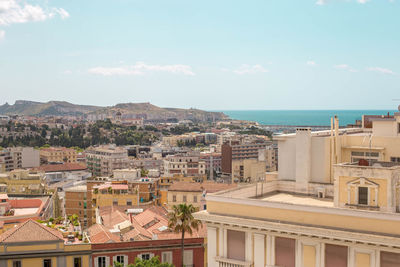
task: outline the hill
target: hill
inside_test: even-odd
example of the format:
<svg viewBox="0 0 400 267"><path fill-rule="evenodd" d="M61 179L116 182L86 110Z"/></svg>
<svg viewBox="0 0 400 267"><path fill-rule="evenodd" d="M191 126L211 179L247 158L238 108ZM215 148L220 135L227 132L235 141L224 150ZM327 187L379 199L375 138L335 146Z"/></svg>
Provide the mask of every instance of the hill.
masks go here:
<svg viewBox="0 0 400 267"><path fill-rule="evenodd" d="M223 112L211 112L195 109L163 108L154 105L150 103L121 103L114 106L107 107L84 105L78 105L63 101L50 101L46 103L22 100L17 100L14 105L5 104L0 106L0 115L15 115L38 116L80 116L84 117L100 115L105 116L114 116L117 112L121 112L125 116L130 117L141 116L151 120L175 119L182 120L205 121L209 121L226 119L228 118Z"/></svg>

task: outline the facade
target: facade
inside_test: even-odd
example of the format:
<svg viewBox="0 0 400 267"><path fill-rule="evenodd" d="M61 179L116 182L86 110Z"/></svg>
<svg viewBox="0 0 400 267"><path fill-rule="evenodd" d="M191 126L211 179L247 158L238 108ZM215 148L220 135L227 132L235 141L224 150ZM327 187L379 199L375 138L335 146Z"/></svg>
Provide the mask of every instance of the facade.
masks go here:
<svg viewBox="0 0 400 267"><path fill-rule="evenodd" d="M265 179L266 171L266 162L265 160L261 161L258 159L251 158L253 159L236 160L232 161L232 178L234 182L251 182L260 181L264 179Z"/></svg>
<svg viewBox="0 0 400 267"><path fill-rule="evenodd" d="M1 149L3 150L0 150L0 173L7 172L12 170L16 167L14 167L14 161L11 152L5 149Z"/></svg>
<svg viewBox="0 0 400 267"><path fill-rule="evenodd" d="M57 230L50 228L32 220L29 220L16 227L0 235L0 266L8 266L12 267L23 266L42 266L46 267L63 266L86 267L92 266L91 261L91 244L78 244L70 245L65 242L61 233Z"/></svg>
<svg viewBox="0 0 400 267"><path fill-rule="evenodd" d="M40 165L40 154L39 150L32 147L10 147L12 148L8 148L8 149L12 154L15 166L15 168L32 168L39 167Z"/></svg>
<svg viewBox="0 0 400 267"><path fill-rule="evenodd" d="M180 155L169 155L165 158L164 163L164 176L183 175L206 175L206 169L205 162L200 160L200 157L197 155L189 155L184 154Z"/></svg>
<svg viewBox="0 0 400 267"><path fill-rule="evenodd" d="M168 209L172 209L172 206L182 204L182 203L191 204L200 210L206 209L204 196L205 197L207 193L211 193L225 190L235 188L237 184L227 184L211 182L207 181L202 183L192 182L174 182L169 188L167 194L167 205Z"/></svg>
<svg viewBox="0 0 400 267"><path fill-rule="evenodd" d="M92 244L92 261L94 267L111 266L114 261L120 262L126 265L134 262L136 258L149 259L155 256L158 256L161 262L174 264L174 266L181 266L181 254L180 239L173 239L169 240L157 240L139 241L114 243ZM185 239L184 264L186 266L204 267L204 238L191 238L189 239Z"/></svg>
<svg viewBox="0 0 400 267"><path fill-rule="evenodd" d="M93 216L92 199L88 198L87 189L87 185L82 185L78 186L72 187L65 190L65 213L67 216L76 215L79 217L79 220L82 227L85 228L91 225L95 222L92 221Z"/></svg>
<svg viewBox="0 0 400 267"><path fill-rule="evenodd" d="M21 169L17 169L6 173L0 173L0 184L6 185L6 192L10 194L18 194L31 195L44 194L46 191L46 187L44 183L44 173L39 171Z"/></svg>
<svg viewBox="0 0 400 267"><path fill-rule="evenodd" d="M235 141L225 142L221 147L221 172L228 174L232 174L232 165L233 161L239 161L247 159L259 159L259 150L266 150L267 142L255 142L251 143Z"/></svg>
<svg viewBox="0 0 400 267"><path fill-rule="evenodd" d="M129 164L128 153L126 149L121 147L109 146L101 146L99 147L92 147L87 149L85 153L86 157L86 162L88 169L92 172L94 176L111 176L114 170L120 169L124 169L129 168Z"/></svg>
<svg viewBox="0 0 400 267"><path fill-rule="evenodd" d="M113 179L116 180L124 180L133 181L139 179L141 176L141 170L139 169L119 169L113 171Z"/></svg>
<svg viewBox="0 0 400 267"><path fill-rule="evenodd" d="M40 149L40 159L42 163L54 163L56 162L61 163L59 162L76 163L77 161L77 153L75 149L68 148L62 147L50 147L48 148L44 148Z"/></svg>

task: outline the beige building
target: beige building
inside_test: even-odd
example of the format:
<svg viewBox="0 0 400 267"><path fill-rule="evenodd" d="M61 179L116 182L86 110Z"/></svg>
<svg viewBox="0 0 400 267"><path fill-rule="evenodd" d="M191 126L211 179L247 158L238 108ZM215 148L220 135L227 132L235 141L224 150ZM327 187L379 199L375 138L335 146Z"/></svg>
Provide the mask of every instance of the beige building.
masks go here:
<svg viewBox="0 0 400 267"><path fill-rule="evenodd" d="M262 183L257 183L234 189L207 195L207 210L196 213L195 217L206 223L208 232L207 254L209 267L219 266L230 267L236 266L273 267L279 266L292 267L388 267L399 266L400 260L400 163L396 161L400 152L400 135L394 131L399 125L400 114L396 114L394 119L373 121L373 130L361 129L335 129L332 134L328 131L312 132L308 129L298 129L295 134L278 137L279 143L279 167L277 179Z"/></svg>
<svg viewBox="0 0 400 267"><path fill-rule="evenodd" d="M266 171L266 161L261 161L257 159L245 159L243 160L236 160L232 161L232 180L236 182L240 181L243 182L251 182L260 181L264 179L265 179Z"/></svg>
<svg viewBox="0 0 400 267"><path fill-rule="evenodd" d="M199 155L168 155L164 160L164 176L183 175L190 175L188 176L198 175L202 176L206 174L206 165L205 161L201 160Z"/></svg>
<svg viewBox="0 0 400 267"><path fill-rule="evenodd" d="M124 169L129 168L129 162L128 153L126 149L122 147L118 147L110 145L108 146L90 147L85 151L87 168L92 172L94 176L111 176L114 170L120 169Z"/></svg>
<svg viewBox="0 0 400 267"><path fill-rule="evenodd" d="M6 186L6 192L9 194L42 194L46 192L46 187L44 181L45 173L41 172L22 169L18 169L5 173L0 173L0 183Z"/></svg>
<svg viewBox="0 0 400 267"><path fill-rule="evenodd" d="M205 197L207 193L211 193L229 189L237 186L234 184L229 184L217 183L208 181L203 183L191 182L174 182L169 188L167 194L167 208L171 210L173 205L177 205L185 203L190 204L197 208L201 210L205 209Z"/></svg>
<svg viewBox="0 0 400 267"><path fill-rule="evenodd" d="M51 147L47 148L44 148L40 149L40 159L42 163L60 162L75 163L77 162L77 153L75 149L68 148L62 147Z"/></svg>

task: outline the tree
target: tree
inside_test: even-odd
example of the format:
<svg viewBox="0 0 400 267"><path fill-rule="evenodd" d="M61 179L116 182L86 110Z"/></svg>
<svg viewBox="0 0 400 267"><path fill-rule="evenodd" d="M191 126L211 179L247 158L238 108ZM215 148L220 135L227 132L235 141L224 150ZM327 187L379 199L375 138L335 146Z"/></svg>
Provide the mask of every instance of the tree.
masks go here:
<svg viewBox="0 0 400 267"><path fill-rule="evenodd" d="M184 259L184 241L185 233L193 234L193 229L197 230L201 224L200 220L195 219L192 214L198 210L194 206L190 204L189 205L185 204L173 205L173 211L168 214L169 224L168 222L168 227L177 233L181 233L181 260L182 267L184 267L183 261Z"/></svg>
<svg viewBox="0 0 400 267"><path fill-rule="evenodd" d="M161 263L157 255L156 257L154 257L149 260L143 260L139 258L136 258L134 264L130 264L126 266L128 267L174 267L174 265L173 264L165 263ZM125 266L121 263L114 261L113 266L116 267L122 267Z"/></svg>

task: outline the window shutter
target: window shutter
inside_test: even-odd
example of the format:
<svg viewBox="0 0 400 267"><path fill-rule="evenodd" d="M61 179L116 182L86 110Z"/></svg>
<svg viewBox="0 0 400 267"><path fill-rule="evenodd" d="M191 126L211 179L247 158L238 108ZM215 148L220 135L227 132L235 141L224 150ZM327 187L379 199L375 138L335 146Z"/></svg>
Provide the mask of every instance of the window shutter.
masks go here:
<svg viewBox="0 0 400 267"><path fill-rule="evenodd" d="M126 255L124 255L124 266L127 266L128 264L128 256Z"/></svg>
<svg viewBox="0 0 400 267"><path fill-rule="evenodd" d="M98 267L98 257L95 257L94 266L94 267Z"/></svg>
<svg viewBox="0 0 400 267"><path fill-rule="evenodd" d="M108 257L104 257L106 258L106 267L109 267L110 265L110 257L106 256Z"/></svg>

